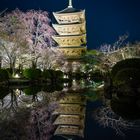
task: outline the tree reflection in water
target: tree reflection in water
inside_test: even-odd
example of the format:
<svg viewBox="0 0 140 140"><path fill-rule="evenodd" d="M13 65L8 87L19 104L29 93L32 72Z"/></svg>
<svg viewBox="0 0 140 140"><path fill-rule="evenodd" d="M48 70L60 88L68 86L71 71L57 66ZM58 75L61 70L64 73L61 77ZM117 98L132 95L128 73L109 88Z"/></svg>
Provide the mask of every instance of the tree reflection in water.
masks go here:
<svg viewBox="0 0 140 140"><path fill-rule="evenodd" d="M126 120L124 119L120 116L114 113L112 109L110 108L112 107L106 106L108 107L103 107L96 110L95 115L95 120L97 120L100 125L106 127L104 128L109 127L115 130L118 135L125 136L125 132L124 134L123 130L134 129L140 129L140 125L137 124L140 124L140 120L134 121Z"/></svg>
<svg viewBox="0 0 140 140"><path fill-rule="evenodd" d="M50 138L55 127L53 125L53 119L51 113L56 109L58 105L57 101L57 97L59 97L59 92L48 93L46 92L40 91L42 92L35 93L28 95L23 92L23 90L19 90L15 89L17 90L10 90L10 92L6 96L1 99L0 114L0 130L1 136L0 134L0 139L5 139L12 140L16 139L25 140L39 140L39 139L43 140L50 139Z"/></svg>

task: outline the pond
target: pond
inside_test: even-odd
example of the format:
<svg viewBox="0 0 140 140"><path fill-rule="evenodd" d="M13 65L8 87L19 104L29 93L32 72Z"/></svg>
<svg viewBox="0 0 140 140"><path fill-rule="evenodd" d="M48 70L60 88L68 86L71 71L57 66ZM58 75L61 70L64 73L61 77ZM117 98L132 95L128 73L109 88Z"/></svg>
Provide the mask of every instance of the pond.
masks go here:
<svg viewBox="0 0 140 140"><path fill-rule="evenodd" d="M45 85L19 86L1 87L0 90L0 140L61 140L65 139L74 140L124 140L122 139L131 140L139 140L140 136L140 113L140 100L133 97L133 101L131 98L119 98L114 95L111 99L106 97L102 85L105 83L96 83L90 80L84 81L83 80L79 81L73 80L73 83L67 83L56 85Z"/></svg>

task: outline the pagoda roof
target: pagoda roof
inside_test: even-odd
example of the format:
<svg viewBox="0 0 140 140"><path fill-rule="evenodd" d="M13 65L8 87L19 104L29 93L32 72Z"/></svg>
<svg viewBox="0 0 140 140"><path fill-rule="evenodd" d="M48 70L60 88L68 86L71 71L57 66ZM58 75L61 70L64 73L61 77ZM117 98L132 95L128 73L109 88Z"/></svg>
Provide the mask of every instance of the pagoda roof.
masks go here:
<svg viewBox="0 0 140 140"><path fill-rule="evenodd" d="M72 7L68 7L63 10L62 10L54 13L59 14L72 13L80 12L84 11L80 9L76 9Z"/></svg>
<svg viewBox="0 0 140 140"><path fill-rule="evenodd" d="M56 12L54 13L59 14L64 14L67 13L65 14L69 13L73 13L82 12L83 10L73 8L72 1L73 0L69 0L69 4L68 7L63 10Z"/></svg>

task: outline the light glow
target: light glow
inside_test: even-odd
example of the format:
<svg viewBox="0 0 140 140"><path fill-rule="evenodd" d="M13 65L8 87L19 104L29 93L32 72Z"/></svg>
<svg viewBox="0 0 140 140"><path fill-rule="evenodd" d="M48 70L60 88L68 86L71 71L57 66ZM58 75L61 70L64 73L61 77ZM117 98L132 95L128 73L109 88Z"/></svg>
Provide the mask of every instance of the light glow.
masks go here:
<svg viewBox="0 0 140 140"><path fill-rule="evenodd" d="M21 77L17 74L15 74L14 78L19 78Z"/></svg>

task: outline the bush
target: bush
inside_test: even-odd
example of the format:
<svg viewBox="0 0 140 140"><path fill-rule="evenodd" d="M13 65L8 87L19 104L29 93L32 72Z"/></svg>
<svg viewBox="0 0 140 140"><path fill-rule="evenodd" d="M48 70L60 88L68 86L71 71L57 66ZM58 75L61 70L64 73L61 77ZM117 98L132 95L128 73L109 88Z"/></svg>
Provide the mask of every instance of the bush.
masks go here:
<svg viewBox="0 0 140 140"><path fill-rule="evenodd" d="M138 58L134 58L130 59L127 59L119 62L112 68L111 75L113 82L113 83L115 86L122 85L127 85L129 87L135 87L139 85L140 81L140 59Z"/></svg>
<svg viewBox="0 0 140 140"><path fill-rule="evenodd" d="M126 68L135 68L140 70L140 59L138 58L131 58L133 59L127 59L119 62L112 68L111 75L113 79L119 71Z"/></svg>
<svg viewBox="0 0 140 140"><path fill-rule="evenodd" d="M10 78L9 77L7 70L4 69L0 69L0 81L6 81Z"/></svg>
<svg viewBox="0 0 140 140"><path fill-rule="evenodd" d="M50 79L54 77L54 72L56 71L49 69L51 70L44 70L42 73L43 80L44 79Z"/></svg>
<svg viewBox="0 0 140 140"><path fill-rule="evenodd" d="M55 74L56 78L60 78L58 79L63 78L63 72L59 70L54 72L56 73Z"/></svg>
<svg viewBox="0 0 140 140"><path fill-rule="evenodd" d="M138 86L140 82L140 70L135 68L127 68L120 70L115 76L113 82L115 85L127 84L129 86Z"/></svg>
<svg viewBox="0 0 140 140"><path fill-rule="evenodd" d="M58 79L63 78L63 72L61 71L56 71L49 69L51 70L45 70L42 72L42 76L44 79L48 79L46 78L51 79Z"/></svg>
<svg viewBox="0 0 140 140"><path fill-rule="evenodd" d="M10 79L12 77L13 71L11 68L6 68L8 69L5 69L8 73Z"/></svg>
<svg viewBox="0 0 140 140"><path fill-rule="evenodd" d="M104 78L100 71L96 71L92 73L88 73L90 74L92 79L94 80L92 81L99 82L100 82L104 80Z"/></svg>
<svg viewBox="0 0 140 140"><path fill-rule="evenodd" d="M31 80L38 80L41 76L41 70L37 69L26 69L23 71L23 75L26 79L27 78Z"/></svg>

